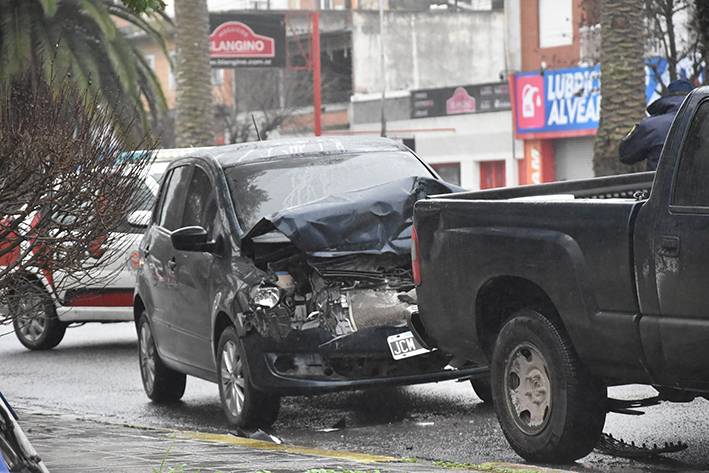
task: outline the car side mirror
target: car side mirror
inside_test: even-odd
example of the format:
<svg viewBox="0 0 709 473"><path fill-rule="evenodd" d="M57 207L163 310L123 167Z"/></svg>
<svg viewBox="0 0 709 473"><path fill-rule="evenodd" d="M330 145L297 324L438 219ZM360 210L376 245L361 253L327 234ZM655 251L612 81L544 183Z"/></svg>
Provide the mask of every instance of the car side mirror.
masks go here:
<svg viewBox="0 0 709 473"><path fill-rule="evenodd" d="M147 227L150 221L152 213L151 211L143 210L138 210L130 213L127 217L127 222L131 225L136 227L145 228Z"/></svg>
<svg viewBox="0 0 709 473"><path fill-rule="evenodd" d="M206 230L199 226L189 226L175 230L171 235L171 241L174 248L181 251L208 252L214 253L217 249L217 243L213 241L208 241L208 235Z"/></svg>

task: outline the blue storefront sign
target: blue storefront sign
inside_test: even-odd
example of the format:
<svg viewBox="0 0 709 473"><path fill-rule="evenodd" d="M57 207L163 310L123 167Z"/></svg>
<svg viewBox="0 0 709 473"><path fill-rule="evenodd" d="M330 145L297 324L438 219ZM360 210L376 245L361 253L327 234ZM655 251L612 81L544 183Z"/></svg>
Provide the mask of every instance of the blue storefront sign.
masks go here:
<svg viewBox="0 0 709 473"><path fill-rule="evenodd" d="M585 67L561 69L551 71L519 73L514 75L513 91L515 98L514 103L516 133L517 139L542 139L594 135L598 125L601 101L600 90L600 65L592 67Z"/></svg>

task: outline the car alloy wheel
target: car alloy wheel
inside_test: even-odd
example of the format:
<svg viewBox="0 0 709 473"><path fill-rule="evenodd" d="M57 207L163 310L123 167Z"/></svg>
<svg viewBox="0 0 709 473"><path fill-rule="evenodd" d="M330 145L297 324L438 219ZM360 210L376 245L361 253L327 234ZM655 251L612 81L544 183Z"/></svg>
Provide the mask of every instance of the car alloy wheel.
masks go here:
<svg viewBox="0 0 709 473"><path fill-rule="evenodd" d="M186 385L186 375L167 367L159 356L151 327L144 312L139 321L138 334L138 352L141 377L144 389L148 397L154 402L163 403L175 402L181 399L185 391Z"/></svg>
<svg viewBox="0 0 709 473"><path fill-rule="evenodd" d="M280 407L280 397L276 394L258 390L252 385L249 375L248 359L243 341L236 333L234 327L228 327L221 335L218 347L217 371L220 396L223 409L230 423L245 428L250 427L269 428L277 418ZM260 356L256 352L251 356ZM246 338L257 336L252 334Z"/></svg>
<svg viewBox="0 0 709 473"><path fill-rule="evenodd" d="M139 357L142 380L146 391L151 392L154 390L155 376L155 347L152 341L152 336L150 328L147 323L143 323L140 328L139 341Z"/></svg>
<svg viewBox="0 0 709 473"><path fill-rule="evenodd" d="M13 326L18 340L26 347L32 350L48 350L58 345L63 338L67 326L57 318L56 311L49 295L37 283L25 282L15 289L9 300L9 307L10 313L13 318Z"/></svg>
<svg viewBox="0 0 709 473"><path fill-rule="evenodd" d="M235 417L239 417L244 409L245 393L245 382L243 361L238 352L235 342L231 340L227 340L223 346L221 351L222 362L220 367L222 388L224 393L224 398L225 406Z"/></svg>

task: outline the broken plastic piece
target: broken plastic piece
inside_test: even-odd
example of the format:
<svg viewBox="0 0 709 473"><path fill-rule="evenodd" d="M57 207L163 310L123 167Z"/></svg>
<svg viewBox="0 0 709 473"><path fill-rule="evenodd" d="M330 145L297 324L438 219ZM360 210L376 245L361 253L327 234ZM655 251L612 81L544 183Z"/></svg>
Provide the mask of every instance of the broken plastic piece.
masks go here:
<svg viewBox="0 0 709 473"><path fill-rule="evenodd" d="M603 454L627 458L638 458L652 456L665 453L672 453L681 451L687 449L688 445L682 442L672 443L674 442L665 442L666 445L658 447L655 443L651 449L643 443L641 447L636 446L634 442L628 443L621 439L616 439L610 434L603 433L595 448L596 451Z"/></svg>
<svg viewBox="0 0 709 473"><path fill-rule="evenodd" d="M267 433L260 429L249 435L249 439L272 442L277 444L281 444L283 443L281 439L273 435Z"/></svg>
<svg viewBox="0 0 709 473"><path fill-rule="evenodd" d="M657 405L664 399L660 396L656 396L648 398L635 400L623 400L608 398L608 412L611 412L630 415L643 415L645 411L633 410L642 407L647 407Z"/></svg>

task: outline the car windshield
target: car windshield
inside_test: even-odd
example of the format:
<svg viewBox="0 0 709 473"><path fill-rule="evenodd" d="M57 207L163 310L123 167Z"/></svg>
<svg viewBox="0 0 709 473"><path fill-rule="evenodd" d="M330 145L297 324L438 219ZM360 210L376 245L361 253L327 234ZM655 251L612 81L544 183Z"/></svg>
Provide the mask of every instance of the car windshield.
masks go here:
<svg viewBox="0 0 709 473"><path fill-rule="evenodd" d="M434 177L425 165L410 153L403 151L373 152L322 157L289 157L282 159L235 165L225 169L227 179L235 209L242 229L247 232L262 218L284 209L306 204L328 196L372 187L413 176Z"/></svg>

